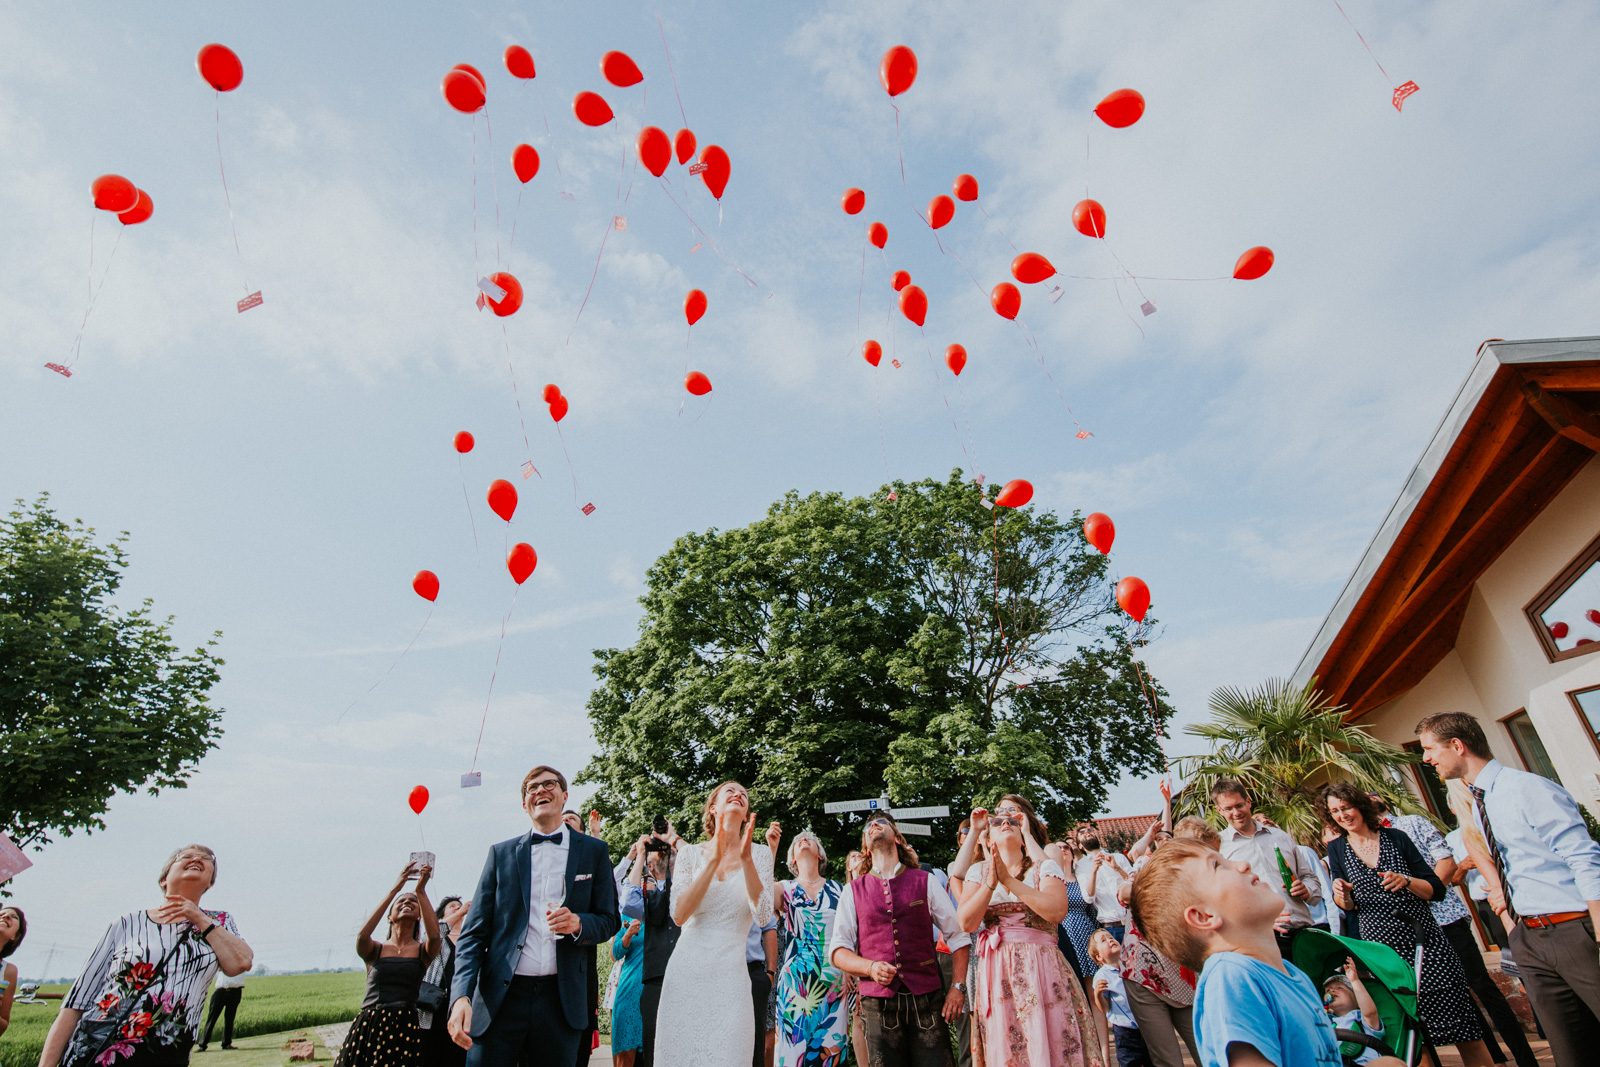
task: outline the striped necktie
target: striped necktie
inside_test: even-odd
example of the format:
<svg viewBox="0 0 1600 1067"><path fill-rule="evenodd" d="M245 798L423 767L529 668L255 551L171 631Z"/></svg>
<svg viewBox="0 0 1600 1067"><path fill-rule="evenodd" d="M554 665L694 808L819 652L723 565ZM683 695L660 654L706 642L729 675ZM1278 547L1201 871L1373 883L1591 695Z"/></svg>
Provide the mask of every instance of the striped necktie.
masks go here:
<svg viewBox="0 0 1600 1067"><path fill-rule="evenodd" d="M1486 840L1502 889L1508 916L1512 925L1516 923L1518 916L1512 904L1512 894L1502 854L1497 844L1490 819L1485 806L1485 790L1475 785L1469 785L1469 790L1474 797Z"/></svg>

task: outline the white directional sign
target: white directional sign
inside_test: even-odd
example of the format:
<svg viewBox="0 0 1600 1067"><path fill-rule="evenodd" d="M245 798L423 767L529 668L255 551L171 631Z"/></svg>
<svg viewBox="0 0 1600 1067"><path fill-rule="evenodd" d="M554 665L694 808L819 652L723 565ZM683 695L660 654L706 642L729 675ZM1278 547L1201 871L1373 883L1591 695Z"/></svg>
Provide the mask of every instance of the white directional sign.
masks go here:
<svg viewBox="0 0 1600 1067"><path fill-rule="evenodd" d="M824 805L825 813L839 813L863 810L887 810L890 806L886 799L880 798L838 802L829 802Z"/></svg>
<svg viewBox="0 0 1600 1067"><path fill-rule="evenodd" d="M920 836L932 836L932 828L925 824L901 823L896 823L897 827L902 834Z"/></svg>
<svg viewBox="0 0 1600 1067"><path fill-rule="evenodd" d="M892 814L896 819L907 818L946 817L950 815L950 809L944 805L929 806L906 808L892 808Z"/></svg>

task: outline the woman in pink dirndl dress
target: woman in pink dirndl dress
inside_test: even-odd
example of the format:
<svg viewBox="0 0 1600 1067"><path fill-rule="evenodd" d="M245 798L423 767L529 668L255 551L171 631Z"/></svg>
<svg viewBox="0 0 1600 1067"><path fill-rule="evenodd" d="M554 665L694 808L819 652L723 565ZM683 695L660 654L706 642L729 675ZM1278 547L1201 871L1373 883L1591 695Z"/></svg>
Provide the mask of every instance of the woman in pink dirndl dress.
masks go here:
<svg viewBox="0 0 1600 1067"><path fill-rule="evenodd" d="M1028 800L1007 794L987 820L986 860L972 865L961 882L958 915L964 929L973 934L976 957L972 1036L974 1067L1105 1067L1094 1021L1081 985L1057 947L1056 928L1069 909L1064 871L1041 851L1037 843L1048 839Z"/></svg>

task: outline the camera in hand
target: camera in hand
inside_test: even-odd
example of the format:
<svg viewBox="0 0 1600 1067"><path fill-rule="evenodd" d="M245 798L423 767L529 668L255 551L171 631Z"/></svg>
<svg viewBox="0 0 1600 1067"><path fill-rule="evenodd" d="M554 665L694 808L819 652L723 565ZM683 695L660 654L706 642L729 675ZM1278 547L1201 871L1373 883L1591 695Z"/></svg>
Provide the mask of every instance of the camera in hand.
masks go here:
<svg viewBox="0 0 1600 1067"><path fill-rule="evenodd" d="M661 853L671 853L671 847L669 843L662 839L668 832L668 824L664 815L658 815L653 821L651 828L654 836L646 842L646 853L654 852Z"/></svg>
<svg viewBox="0 0 1600 1067"><path fill-rule="evenodd" d="M667 820L664 815L657 815L653 821L652 826L652 830L655 834L662 835L666 835L669 829Z"/></svg>

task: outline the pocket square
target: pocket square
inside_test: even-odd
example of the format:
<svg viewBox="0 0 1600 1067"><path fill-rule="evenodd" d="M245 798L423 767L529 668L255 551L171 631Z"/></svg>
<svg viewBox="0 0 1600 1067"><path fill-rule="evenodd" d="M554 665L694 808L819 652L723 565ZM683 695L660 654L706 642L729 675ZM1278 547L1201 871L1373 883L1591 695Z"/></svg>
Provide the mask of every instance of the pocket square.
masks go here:
<svg viewBox="0 0 1600 1067"><path fill-rule="evenodd" d="M573 881L580 881L592 879L592 873L576 874Z"/></svg>

